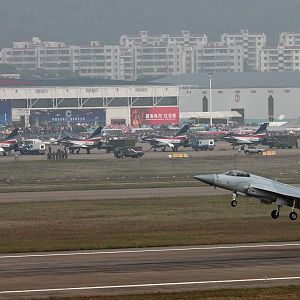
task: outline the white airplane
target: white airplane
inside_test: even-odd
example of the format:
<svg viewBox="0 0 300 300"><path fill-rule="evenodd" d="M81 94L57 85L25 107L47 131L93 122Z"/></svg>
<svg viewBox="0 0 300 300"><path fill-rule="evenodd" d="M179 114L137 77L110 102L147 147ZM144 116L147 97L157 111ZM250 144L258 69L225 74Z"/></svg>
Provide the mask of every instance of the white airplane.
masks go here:
<svg viewBox="0 0 300 300"><path fill-rule="evenodd" d="M69 147L71 153L74 153L75 149L77 154L80 152L80 149L85 149L87 152L87 154L90 154L90 150L94 148L98 148L101 144L102 143L101 141L102 137L101 136L102 126L100 126L87 138L74 138L67 136L64 137L59 140L58 139L58 143L63 145L67 147Z"/></svg>
<svg viewBox="0 0 300 300"><path fill-rule="evenodd" d="M12 150L16 150L18 145L18 142L17 137L19 128L14 128L13 130L4 140L0 141L0 152L2 152L4 157L5 155L6 157L6 152L8 152Z"/></svg>
<svg viewBox="0 0 300 300"><path fill-rule="evenodd" d="M281 206L288 206L292 208L292 210L289 216L292 221L297 220L297 214L294 209L300 209L300 188L258 176L239 170L231 170L224 173L218 174L195 175L194 178L209 185L222 188L228 190L233 191L233 196L231 204L233 207L237 207L237 195L253 197L260 199L262 204L270 204L274 203L277 205L277 209L273 210L271 213L272 218L276 220L279 216Z"/></svg>
<svg viewBox="0 0 300 300"><path fill-rule="evenodd" d="M255 133L249 134L237 134L225 136L224 135L223 140L224 140L232 144L234 145L232 146L239 145L251 145L255 144L256 145L262 142L267 136L267 129L268 123L263 123L257 130Z"/></svg>
<svg viewBox="0 0 300 300"><path fill-rule="evenodd" d="M187 144L188 142L187 137L187 133L190 128L190 125L184 125L178 132L174 137L146 137L142 139L142 142L149 142L154 148L154 152L158 148L162 148L162 151L165 151L167 147L169 147L174 151L172 152L177 152L178 148Z"/></svg>

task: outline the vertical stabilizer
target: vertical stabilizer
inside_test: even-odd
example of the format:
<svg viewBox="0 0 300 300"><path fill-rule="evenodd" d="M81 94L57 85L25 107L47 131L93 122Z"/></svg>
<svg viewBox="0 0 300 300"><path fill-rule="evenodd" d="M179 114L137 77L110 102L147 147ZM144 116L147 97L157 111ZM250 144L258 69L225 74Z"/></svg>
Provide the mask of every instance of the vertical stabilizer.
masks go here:
<svg viewBox="0 0 300 300"><path fill-rule="evenodd" d="M89 138L93 138L99 135L101 135L101 134L103 127L101 126L99 126L91 135Z"/></svg>
<svg viewBox="0 0 300 300"><path fill-rule="evenodd" d="M259 127L255 133L256 134L265 133L267 130L268 124L270 123L266 122L264 123Z"/></svg>
<svg viewBox="0 0 300 300"><path fill-rule="evenodd" d="M187 132L190 128L191 125L187 124L183 126L178 132L175 136L176 137L180 136L187 133Z"/></svg>
<svg viewBox="0 0 300 300"><path fill-rule="evenodd" d="M12 140L17 138L19 128L14 128L12 132L7 136L5 140L7 141Z"/></svg>

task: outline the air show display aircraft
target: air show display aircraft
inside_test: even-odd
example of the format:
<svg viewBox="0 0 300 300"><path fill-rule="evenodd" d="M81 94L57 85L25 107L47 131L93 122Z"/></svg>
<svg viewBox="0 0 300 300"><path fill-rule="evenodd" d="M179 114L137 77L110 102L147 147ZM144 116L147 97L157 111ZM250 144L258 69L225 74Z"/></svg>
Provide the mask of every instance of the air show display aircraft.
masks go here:
<svg viewBox="0 0 300 300"><path fill-rule="evenodd" d="M250 134L237 134L225 136L224 135L223 140L228 142L230 143L234 146L239 145L256 145L262 142L267 136L267 129L268 123L263 123L254 133Z"/></svg>
<svg viewBox="0 0 300 300"><path fill-rule="evenodd" d="M0 141L0 152L2 152L4 157L5 155L6 157L6 152L12 151L13 150L17 150L18 142L17 135L18 137L18 132L19 128L14 128L13 130L5 139Z"/></svg>
<svg viewBox="0 0 300 300"><path fill-rule="evenodd" d="M231 204L233 207L237 207L237 199L238 195L249 197L254 197L260 199L262 204L270 204L275 203L278 207L270 213L273 219L277 219L279 217L281 206L287 206L292 208L292 209L289 215L290 219L294 221L298 218L295 209L300 209L300 188L255 175L239 170L231 170L224 173L218 174L213 174L197 175L193 177L200 181L215 187L219 187L233 192Z"/></svg>
<svg viewBox="0 0 300 300"><path fill-rule="evenodd" d="M167 147L172 148L173 152L177 152L179 147L184 145L188 143L187 137L187 133L190 128L191 124L187 124L182 127L174 137L146 137L142 139L142 142L147 142L154 147L155 152L157 148L161 148L163 152L164 151L165 151Z"/></svg>
<svg viewBox="0 0 300 300"><path fill-rule="evenodd" d="M65 145L63 146L69 147L71 153L74 153L75 150L77 154L80 152L80 149L83 149L87 151L87 154L90 154L90 150L96 148L100 145L101 145L101 141L102 137L101 136L101 132L103 128L104 127L100 126L87 138L74 138L67 136L64 137L57 141L60 144Z"/></svg>

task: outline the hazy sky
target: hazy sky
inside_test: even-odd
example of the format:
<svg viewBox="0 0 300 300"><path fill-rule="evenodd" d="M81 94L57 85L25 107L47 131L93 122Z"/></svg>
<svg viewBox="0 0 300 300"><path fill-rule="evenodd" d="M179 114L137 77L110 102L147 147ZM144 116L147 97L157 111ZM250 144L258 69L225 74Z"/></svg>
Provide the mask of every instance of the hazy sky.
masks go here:
<svg viewBox="0 0 300 300"><path fill-rule="evenodd" d="M118 43L121 34L135 34L142 30L146 30L150 33L177 33L183 30L189 30L193 33L207 33L209 40L218 40L223 32L235 32L246 27L253 32L265 32L268 36L268 40L273 43L278 40L278 34L283 31L298 31L300 27L300 0L169 0L0 0L0 47L11 46L12 42L18 40L27 40L34 36L40 36L43 40L64 41L77 44L87 43L92 40L99 40L108 44L113 43Z"/></svg>

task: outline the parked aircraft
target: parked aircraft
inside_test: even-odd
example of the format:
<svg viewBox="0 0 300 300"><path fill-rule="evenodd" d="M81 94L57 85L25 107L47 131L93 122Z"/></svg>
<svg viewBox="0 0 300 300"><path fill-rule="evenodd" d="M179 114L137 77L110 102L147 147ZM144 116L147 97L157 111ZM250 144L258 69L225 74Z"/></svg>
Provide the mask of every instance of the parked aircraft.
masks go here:
<svg viewBox="0 0 300 300"><path fill-rule="evenodd" d="M300 131L300 117L297 118L286 122L279 126L273 126L278 122L274 122L269 125L268 130L268 131L273 132L292 133L299 133Z"/></svg>
<svg viewBox="0 0 300 300"><path fill-rule="evenodd" d="M235 170L231 170L221 174L216 174L196 175L194 178L209 185L222 188L228 190L233 191L233 195L231 203L232 207L237 207L237 195L253 197L260 199L262 204L270 204L275 203L278 208L271 212L272 219L276 219L279 217L281 206L288 206L292 208L292 210L289 216L292 221L297 220L297 214L295 211L296 208L300 209L300 188L289 185L258 176L243 171Z"/></svg>
<svg viewBox="0 0 300 300"><path fill-rule="evenodd" d="M235 134L228 136L223 137L223 141L224 140L234 145L232 146L241 145L258 144L263 141L266 137L267 135L267 131L268 123L263 123L255 132L254 134L248 134L244 135L240 134Z"/></svg>
<svg viewBox="0 0 300 300"><path fill-rule="evenodd" d="M149 142L154 148L154 152L158 148L162 148L162 151L165 151L167 147L169 147L174 151L172 152L177 152L179 147L182 146L186 145L188 142L187 137L187 133L191 125L187 124L182 127L177 133L174 137L148 137L142 138L142 142Z"/></svg>
<svg viewBox="0 0 300 300"><path fill-rule="evenodd" d="M3 156L6 156L6 152L12 151L13 150L17 150L18 144L17 137L19 128L14 128L13 130L4 140L0 141L0 152L3 152Z"/></svg>
<svg viewBox="0 0 300 300"><path fill-rule="evenodd" d="M90 150L94 148L98 148L101 144L101 133L103 126L99 126L88 138L73 138L69 136L65 136L58 141L58 142L66 147L69 147L70 151L70 153L74 153L75 150L78 155L80 151L80 149L85 149L87 152L87 154L90 154Z"/></svg>

